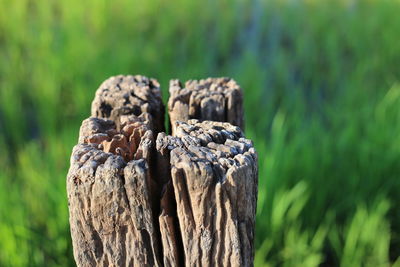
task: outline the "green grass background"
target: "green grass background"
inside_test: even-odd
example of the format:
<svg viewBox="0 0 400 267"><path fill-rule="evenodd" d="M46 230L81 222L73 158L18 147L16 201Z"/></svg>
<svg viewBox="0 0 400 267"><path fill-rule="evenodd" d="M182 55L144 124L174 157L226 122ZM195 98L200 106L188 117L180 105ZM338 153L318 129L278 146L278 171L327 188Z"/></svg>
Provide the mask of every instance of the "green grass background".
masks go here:
<svg viewBox="0 0 400 267"><path fill-rule="evenodd" d="M212 76L231 76L245 89L246 136L252 139L259 154L259 188L256 236L256 266L400 266L400 82L400 0L340 1L264 1L260 0L216 1L162 0L140 1L116 0L0 0L0 266L73 266L65 182L72 147L76 143L80 122L89 115L91 101L99 84L109 76L119 74L142 74L159 79L166 100L169 79L178 78L182 80Z"/></svg>

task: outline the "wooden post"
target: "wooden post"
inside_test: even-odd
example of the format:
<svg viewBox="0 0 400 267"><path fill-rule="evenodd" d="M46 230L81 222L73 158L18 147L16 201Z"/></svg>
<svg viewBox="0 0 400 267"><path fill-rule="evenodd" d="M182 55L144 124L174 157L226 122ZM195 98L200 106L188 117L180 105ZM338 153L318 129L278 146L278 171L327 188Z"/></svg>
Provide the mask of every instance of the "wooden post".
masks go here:
<svg viewBox="0 0 400 267"><path fill-rule="evenodd" d="M170 198L165 208L162 204L160 222L164 253L164 262L171 262L170 266L175 266L179 263L173 257L169 257L176 249L180 253L178 257L184 257L184 266L252 266L254 248L253 249L257 188L257 157L250 140L245 139L240 128L227 123L204 121L190 120L186 122L176 122L175 136L167 136L162 133L157 136L157 149L163 154L169 156L172 190L167 187L164 194L163 199ZM176 203L176 210L169 214L170 202ZM172 233L179 233L174 235L167 230L174 229ZM168 220L162 216L169 216ZM174 245L181 243L179 247Z"/></svg>
<svg viewBox="0 0 400 267"><path fill-rule="evenodd" d="M190 120L195 115L182 115L189 119L185 122L174 119L180 116L181 109L169 110L174 131L173 136L163 133L163 108L158 82L142 76L117 76L109 79L101 85L92 104L92 117L82 122L78 143L73 149L67 181L71 232L77 266L252 266L254 250L253 246L257 189L257 156L251 142L245 138L240 128L229 123L208 121ZM201 110L209 110L200 114L213 114L212 105L205 104ZM233 114L242 114L242 103L237 104L241 111L229 112ZM180 99L177 92L173 97ZM236 121L243 121L238 116ZM231 80L221 79L227 83ZM223 100L227 103L232 100Z"/></svg>

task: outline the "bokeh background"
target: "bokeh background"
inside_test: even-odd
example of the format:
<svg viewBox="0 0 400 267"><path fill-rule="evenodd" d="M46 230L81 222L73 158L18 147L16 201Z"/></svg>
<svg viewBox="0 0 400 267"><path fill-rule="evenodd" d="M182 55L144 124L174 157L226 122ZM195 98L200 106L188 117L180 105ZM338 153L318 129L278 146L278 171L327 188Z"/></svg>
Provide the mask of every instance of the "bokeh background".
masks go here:
<svg viewBox="0 0 400 267"><path fill-rule="evenodd" d="M259 188L256 237L256 266L379 266L400 265L400 67L400 0L337 1L289 0L258 0L218 1L162 0L140 1L118 0L0 0L0 266L74 266L69 229L65 180L72 148L76 141L81 121L89 116L91 99L100 83L113 74L141 74L157 78L162 86L164 99L168 99L168 82L170 78L189 79L225 76L234 77L245 91L246 136L252 139L259 154Z"/></svg>

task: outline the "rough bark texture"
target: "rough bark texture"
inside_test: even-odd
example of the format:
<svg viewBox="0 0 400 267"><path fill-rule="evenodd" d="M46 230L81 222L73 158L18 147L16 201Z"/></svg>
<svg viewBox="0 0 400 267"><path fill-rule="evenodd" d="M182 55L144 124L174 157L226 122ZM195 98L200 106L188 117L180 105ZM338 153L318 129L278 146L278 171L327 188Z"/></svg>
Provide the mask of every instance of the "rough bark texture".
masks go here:
<svg viewBox="0 0 400 267"><path fill-rule="evenodd" d="M172 88L178 81L171 81L172 89L169 104L173 133L172 137L163 133L163 108L158 82L143 76L115 76L105 81L97 91L92 106L92 117L83 121L80 131L78 144L73 149L67 181L71 232L75 258L77 266L252 266L254 251L253 247L255 214L257 190L257 156L251 142L244 137L240 128L229 123L207 121L207 119L227 121L243 127L242 92L234 81L226 78L186 82L186 88ZM206 121L190 120L193 116Z"/></svg>
<svg viewBox="0 0 400 267"><path fill-rule="evenodd" d="M130 75L118 75L108 79L101 84L96 93L92 106L91 112L93 117L106 118L113 120L118 126L120 117L124 115L134 115L138 116L142 114L149 114L149 127L156 132L164 131L164 107L162 102L161 93L158 82L154 79L150 79L144 76L138 75L134 76Z"/></svg>
<svg viewBox="0 0 400 267"><path fill-rule="evenodd" d="M250 140L245 139L240 128L227 123L204 121L190 120L186 123L176 121L175 136L170 136L160 133L157 139L157 150L170 161L170 174L173 191L168 187L172 186L168 182L162 198L164 202L169 199L166 205L161 205L161 212L160 221L166 222L161 227L165 263L172 262L171 266L177 266L174 251L179 250L178 258L183 256L185 266L252 266L254 249L253 245L257 188L257 156ZM170 209L170 202L176 203L176 213Z"/></svg>
<svg viewBox="0 0 400 267"><path fill-rule="evenodd" d="M186 82L184 88L179 80L171 80L169 89L170 95L168 103L168 109L173 133L175 132L175 121L188 121L189 119L208 120L213 121L228 122L241 128L244 129L243 110L242 103L243 101L242 90L234 80L229 78L210 78L199 80L190 80Z"/></svg>
<svg viewBox="0 0 400 267"><path fill-rule="evenodd" d="M154 149L153 133L142 124L138 123L127 124L123 129L134 129L131 131L118 133L113 121L99 118L89 118L83 122L80 134L80 143L74 147L71 158L71 164L67 179L67 187L69 203L71 232L73 243L75 260L78 266L140 266L144 264L150 266L161 266L160 255L160 243L157 225L154 212L158 210L153 203L156 188L156 184L149 167Z"/></svg>
<svg viewBox="0 0 400 267"><path fill-rule="evenodd" d="M69 203L71 233L73 242L75 260L78 266L162 266L158 224L159 196L159 187L155 178L155 151L154 134L164 129L163 122L164 108L161 101L161 95L157 81L143 76L119 76L108 78L97 91L92 106L92 118L83 121L80 131L78 145L74 147L71 158L71 164L67 179L67 187Z"/></svg>

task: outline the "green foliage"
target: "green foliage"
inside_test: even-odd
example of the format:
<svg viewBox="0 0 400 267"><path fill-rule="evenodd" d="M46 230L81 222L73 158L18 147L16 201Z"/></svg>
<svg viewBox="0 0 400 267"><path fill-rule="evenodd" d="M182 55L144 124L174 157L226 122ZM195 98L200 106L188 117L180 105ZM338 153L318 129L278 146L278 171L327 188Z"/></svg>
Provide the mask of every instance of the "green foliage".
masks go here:
<svg viewBox="0 0 400 267"><path fill-rule="evenodd" d="M400 28L400 2L386 0L342 1L260 1L241 0L201 1L181 0L170 2L160 0L144 1L113 0L61 1L0 0L0 152L0 266L73 266L65 183L71 149L76 141L80 122L89 115L90 102L99 83L109 76L122 73L142 74L159 79L166 100L169 78L191 79L212 76L232 76L245 90L246 135L253 140L259 155L259 189L256 237L256 266L387 266L400 264L400 215L396 209L400 201L400 123L400 47L398 43Z"/></svg>

